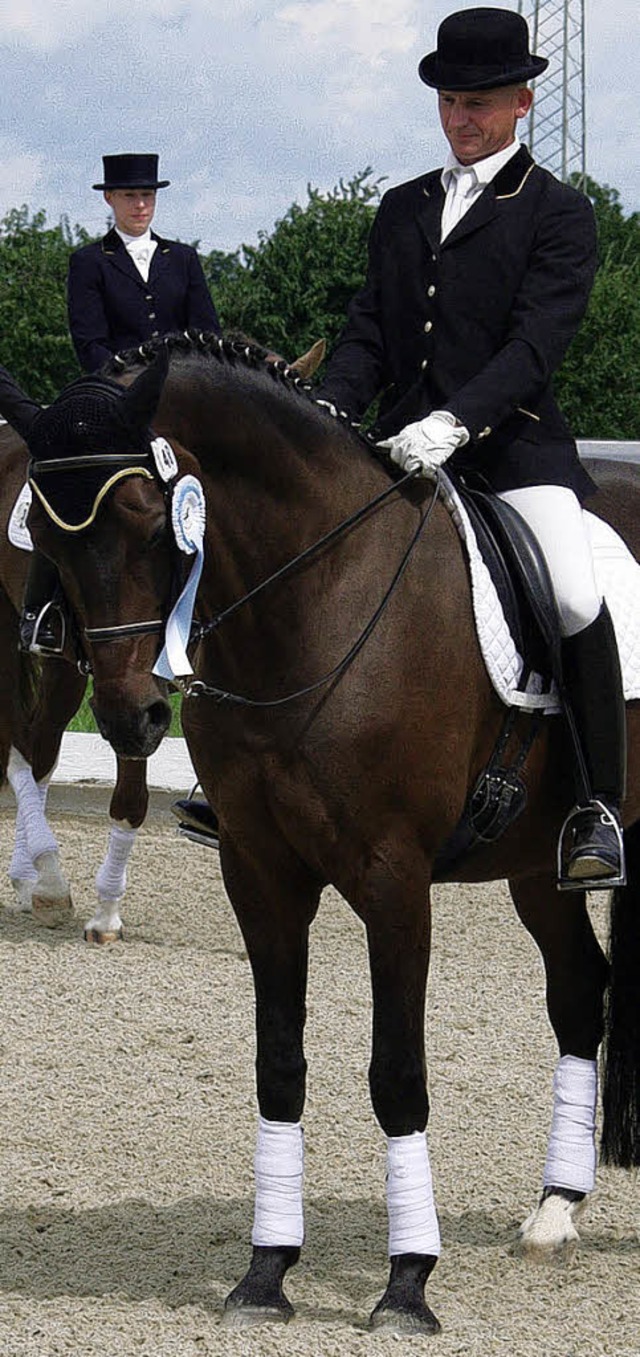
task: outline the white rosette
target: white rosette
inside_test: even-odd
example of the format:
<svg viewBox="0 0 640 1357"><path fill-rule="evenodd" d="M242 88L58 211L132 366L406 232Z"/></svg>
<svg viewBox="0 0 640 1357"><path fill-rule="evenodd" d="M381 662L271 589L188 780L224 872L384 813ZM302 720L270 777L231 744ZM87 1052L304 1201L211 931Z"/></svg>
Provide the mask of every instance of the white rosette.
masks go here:
<svg viewBox="0 0 640 1357"><path fill-rule="evenodd" d="M171 506L171 521L175 540L181 552L195 557L188 579L166 623L164 647L153 669L153 674L168 680L194 673L186 652L190 636L195 602L204 560L204 538L206 519L206 506L203 488L200 481L192 475L184 475L176 484L173 490Z"/></svg>

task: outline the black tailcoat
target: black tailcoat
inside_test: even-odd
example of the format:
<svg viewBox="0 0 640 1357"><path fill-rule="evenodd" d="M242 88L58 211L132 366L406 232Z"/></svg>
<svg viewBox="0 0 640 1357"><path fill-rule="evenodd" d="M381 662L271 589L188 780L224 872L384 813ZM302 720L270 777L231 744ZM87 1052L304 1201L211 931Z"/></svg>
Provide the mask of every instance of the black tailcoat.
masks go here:
<svg viewBox="0 0 640 1357"><path fill-rule="evenodd" d="M114 353L136 347L146 340L191 328L219 332L220 326L197 253L191 246L152 235L157 244L151 262L148 282L144 281L118 233L113 228L101 241L75 251L70 258L67 290L70 331L79 361L85 371L97 371Z"/></svg>
<svg viewBox="0 0 640 1357"><path fill-rule="evenodd" d="M551 380L585 312L596 266L595 217L589 200L536 165L523 145L497 175L441 244L440 237L444 193L440 169L393 189L384 195L371 230L367 279L349 307L346 325L331 357L320 393L358 420L382 391L377 433L382 439L440 407L451 411L468 429L472 443L454 455L453 465L474 465L497 491L543 483L568 485L582 498L594 487L579 461L575 442L554 398Z"/></svg>

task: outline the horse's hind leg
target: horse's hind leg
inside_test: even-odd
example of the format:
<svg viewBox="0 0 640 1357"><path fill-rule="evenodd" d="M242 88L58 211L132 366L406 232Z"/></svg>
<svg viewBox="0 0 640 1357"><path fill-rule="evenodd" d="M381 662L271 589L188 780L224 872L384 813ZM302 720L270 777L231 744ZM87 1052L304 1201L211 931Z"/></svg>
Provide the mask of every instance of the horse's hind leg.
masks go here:
<svg viewBox="0 0 640 1357"><path fill-rule="evenodd" d="M509 883L518 914L541 950L545 968L548 1014L559 1045L559 1057L554 1077L552 1122L543 1177L542 1197L519 1231L518 1248L523 1254L535 1257L570 1257L580 1240L575 1223L595 1182L596 1156L595 1126L597 1095L597 1054L603 1031L603 996L607 978L607 966L588 917L585 892L558 893L554 879L544 877Z"/></svg>
<svg viewBox="0 0 640 1357"><path fill-rule="evenodd" d="M282 1288L285 1273L298 1260L303 1237L303 1141L300 1121L305 1099L306 1065L303 1048L309 929L319 901L319 884L276 835L265 843L260 861L241 857L222 836L222 861L225 883L247 947L255 985L257 1049L256 1065L258 1101L260 1114L255 1161L255 1211L252 1235L253 1253L250 1268L225 1303L225 1323L231 1326L288 1320L294 1311Z"/></svg>
<svg viewBox="0 0 640 1357"><path fill-rule="evenodd" d="M148 807L147 768L146 760L128 760L117 757L117 779L110 805L111 825L106 855L98 870L95 881L98 903L93 915L85 925L84 936L87 941L100 944L118 941L123 938L123 926L120 912L127 885L127 864L135 842L138 829L145 819Z"/></svg>
<svg viewBox="0 0 640 1357"><path fill-rule="evenodd" d="M426 1138L426 1126L429 1112L424 1051L425 996L430 947L429 883L424 863L395 862L380 861L368 874L365 899L356 905L367 927L373 998L373 1033L370 1086L374 1111L387 1138L387 1198L391 1271L386 1291L371 1315L371 1327L399 1334L435 1334L441 1326L424 1300L424 1287L439 1257L440 1239Z"/></svg>

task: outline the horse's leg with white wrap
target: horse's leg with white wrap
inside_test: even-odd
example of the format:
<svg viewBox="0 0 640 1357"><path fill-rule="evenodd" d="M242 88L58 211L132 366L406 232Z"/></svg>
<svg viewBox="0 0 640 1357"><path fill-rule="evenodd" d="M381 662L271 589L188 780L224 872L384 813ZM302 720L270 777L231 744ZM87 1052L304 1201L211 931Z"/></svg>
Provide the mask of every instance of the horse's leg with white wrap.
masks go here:
<svg viewBox="0 0 640 1357"><path fill-rule="evenodd" d="M251 1267L243 1280L226 1299L225 1318L227 1325L254 1323L262 1317L285 1322L293 1315L293 1308L283 1292L282 1283L288 1267L297 1262L304 1239L303 1190L304 1162L304 1141L301 1123L270 1122L260 1115L254 1164L256 1189L254 1220L252 1235L253 1255Z"/></svg>
<svg viewBox="0 0 640 1357"><path fill-rule="evenodd" d="M98 896L98 905L92 917L85 926L84 934L85 940L98 943L118 941L124 936L120 908L126 891L127 879L127 865L138 832L126 823L120 824L114 822L110 830L107 853L96 875L95 883Z"/></svg>
<svg viewBox="0 0 640 1357"><path fill-rule="evenodd" d="M36 784L29 762L12 746L7 769L7 776L15 795L21 824L21 857L24 862L29 855L36 873L32 896L33 917L46 926L52 927L68 918L72 908L69 884L60 868L58 843L47 822L44 810L48 783Z"/></svg>
<svg viewBox="0 0 640 1357"><path fill-rule="evenodd" d="M571 1255L580 1240L574 1221L584 1206L585 1196L593 1190L595 1183L596 1159L595 1127L597 1094L597 1062L568 1055L559 1059L555 1070L553 1088L554 1095L552 1122L543 1179L543 1194L539 1203L519 1230L519 1248L524 1254L542 1257L561 1254Z"/></svg>
<svg viewBox="0 0 640 1357"><path fill-rule="evenodd" d="M33 889L38 877L37 871L33 863L28 847L24 808L23 804L19 801L17 809L15 826L14 847L9 869L9 876L16 895L13 904L13 912L31 912Z"/></svg>

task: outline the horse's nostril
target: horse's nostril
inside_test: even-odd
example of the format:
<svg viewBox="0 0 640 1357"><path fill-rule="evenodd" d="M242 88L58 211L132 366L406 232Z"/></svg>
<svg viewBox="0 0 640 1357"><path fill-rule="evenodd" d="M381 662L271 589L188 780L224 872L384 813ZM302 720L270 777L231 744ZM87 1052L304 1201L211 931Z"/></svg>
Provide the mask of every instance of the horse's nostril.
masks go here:
<svg viewBox="0 0 640 1357"><path fill-rule="evenodd" d="M159 729L164 732L168 729L171 721L171 709L169 704L163 700L159 700L150 705L147 711L147 715L150 726L155 729Z"/></svg>

